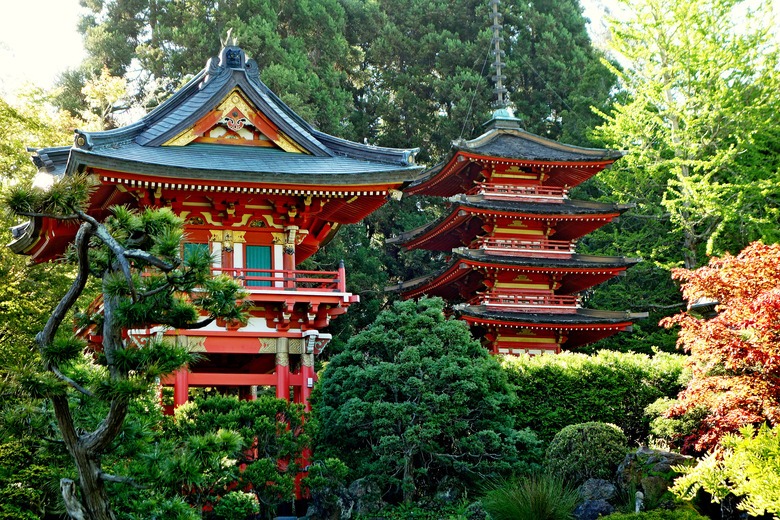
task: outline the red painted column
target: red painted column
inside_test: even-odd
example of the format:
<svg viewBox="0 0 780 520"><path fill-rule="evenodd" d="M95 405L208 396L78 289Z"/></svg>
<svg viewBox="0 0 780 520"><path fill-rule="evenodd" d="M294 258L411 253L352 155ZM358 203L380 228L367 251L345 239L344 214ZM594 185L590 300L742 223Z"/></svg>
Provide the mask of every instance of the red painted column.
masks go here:
<svg viewBox="0 0 780 520"><path fill-rule="evenodd" d="M285 271L285 288L295 289L294 271L296 266L295 253L295 249L296 235L299 228L296 226L288 226L285 228L286 236L283 258L283 268Z"/></svg>
<svg viewBox="0 0 780 520"><path fill-rule="evenodd" d="M314 365L314 354L302 354L302 375L301 398L303 404L306 412L310 412L311 408L309 400L315 380Z"/></svg>
<svg viewBox="0 0 780 520"><path fill-rule="evenodd" d="M181 369L175 372L174 391L174 409L188 401L188 394L189 386L188 382L189 376L189 371L185 369Z"/></svg>
<svg viewBox="0 0 780 520"><path fill-rule="evenodd" d="M282 337L277 339L276 368L276 397L288 401L290 392L289 389L290 381L288 343L288 338Z"/></svg>

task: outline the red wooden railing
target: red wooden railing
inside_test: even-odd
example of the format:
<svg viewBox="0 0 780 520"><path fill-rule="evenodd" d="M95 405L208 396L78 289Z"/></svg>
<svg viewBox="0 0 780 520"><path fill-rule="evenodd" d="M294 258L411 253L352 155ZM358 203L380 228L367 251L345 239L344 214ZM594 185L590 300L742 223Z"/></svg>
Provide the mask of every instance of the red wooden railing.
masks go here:
<svg viewBox="0 0 780 520"><path fill-rule="evenodd" d="M541 256L564 257L572 255L575 250L575 243L571 241L552 240L502 239L491 237L480 237L470 246L475 249L481 249L492 254L507 255L512 255L521 254L527 256Z"/></svg>
<svg viewBox="0 0 780 520"><path fill-rule="evenodd" d="M344 268L340 267L338 271L319 271L229 268L213 267L211 273L216 275L223 274L234 278L249 292L271 291L280 289L331 292L346 292L346 285Z"/></svg>
<svg viewBox="0 0 780 520"><path fill-rule="evenodd" d="M483 305L487 307L510 309L515 312L542 313L574 313L579 306L581 300L577 296L545 294L525 294L509 292L493 293L479 293L468 303L472 305Z"/></svg>
<svg viewBox="0 0 780 520"><path fill-rule="evenodd" d="M474 188L468 191L466 195L482 195L487 199L491 199L542 198L549 202L562 202L568 193L567 189L561 187L543 186L526 186L504 185L477 182Z"/></svg>

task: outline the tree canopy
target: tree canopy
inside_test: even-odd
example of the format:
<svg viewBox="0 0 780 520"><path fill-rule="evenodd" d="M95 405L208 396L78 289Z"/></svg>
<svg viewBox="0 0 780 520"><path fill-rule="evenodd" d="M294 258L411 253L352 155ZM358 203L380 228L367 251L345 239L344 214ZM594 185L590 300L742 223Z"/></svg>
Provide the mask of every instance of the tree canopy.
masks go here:
<svg viewBox="0 0 780 520"><path fill-rule="evenodd" d="M679 396L679 402L668 410L667 416L679 416L702 406L707 411L700 428L682 441L685 449L713 450L725 434L735 432L746 425L777 424L780 420L780 303L780 245L765 245L756 241L736 256L727 255L709 260L709 265L693 271L681 269L673 271L674 278L684 280L683 295L691 305L704 301L717 302L717 316L705 320L684 312L666 319L661 323L668 327L680 325L678 344L691 354L689 364L693 371L693 378Z"/></svg>
<svg viewBox="0 0 780 520"><path fill-rule="evenodd" d="M775 141L780 110L780 75L776 66L779 55L777 40L772 38L771 5L763 4L755 11L747 9L742 17L736 13L741 0L688 0L670 3L653 0L622 1L630 16L626 21L612 21L612 48L628 62L624 72L614 68L624 92L615 105L614 113L603 113L607 121L597 129L596 135L610 146L630 151L617 167L599 176L619 200L637 202L640 214L669 222L666 242L683 245L680 250L686 269L699 266L703 253L724 252L721 237L730 231L732 236L724 244L744 247L748 241L766 237L772 241L778 237L776 227L779 175ZM642 249L651 250L658 241L646 240Z"/></svg>
<svg viewBox="0 0 780 520"><path fill-rule="evenodd" d="M445 477L467 483L474 483L519 469L528 469L540 455L537 438L529 431L515 431L513 416L505 412L516 398L508 388L506 376L495 359L471 337L465 324L458 320L445 319L441 299L424 299L419 301L396 302L391 309L382 312L368 329L352 337L343 352L333 357L324 372L314 400L314 415L318 425L317 457L339 457L352 469L352 478L365 477L375 481L387 496L402 496L407 503L416 494L431 493Z"/></svg>

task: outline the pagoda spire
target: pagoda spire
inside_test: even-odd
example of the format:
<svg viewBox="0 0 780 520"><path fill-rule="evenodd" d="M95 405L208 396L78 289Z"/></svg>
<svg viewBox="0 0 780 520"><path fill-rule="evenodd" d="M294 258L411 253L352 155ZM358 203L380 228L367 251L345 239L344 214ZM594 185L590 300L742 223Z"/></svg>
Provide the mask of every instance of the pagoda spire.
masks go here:
<svg viewBox="0 0 780 520"><path fill-rule="evenodd" d="M502 69L506 67L506 63L501 61L505 53L500 47L504 37L500 36L500 31L503 27L500 22L504 16L498 10L501 0L491 0L490 5L492 9L490 16L493 23L491 27L493 31L493 37L491 43L493 46L492 53L495 59L491 66L495 69L495 74L492 78L495 84L494 92L497 97L494 107L499 109L506 108L509 104L507 90L503 83L506 78L502 73Z"/></svg>

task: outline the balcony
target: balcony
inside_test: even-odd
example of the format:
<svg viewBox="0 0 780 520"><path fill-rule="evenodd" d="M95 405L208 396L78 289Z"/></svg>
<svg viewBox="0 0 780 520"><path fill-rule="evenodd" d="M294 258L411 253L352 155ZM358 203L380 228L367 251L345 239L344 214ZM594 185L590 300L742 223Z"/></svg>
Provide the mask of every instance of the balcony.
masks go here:
<svg viewBox="0 0 780 520"><path fill-rule="evenodd" d="M481 195L486 200L514 201L521 200L524 202L534 202L563 203L568 195L568 190L561 187L500 185L477 182L475 187L468 191L466 195Z"/></svg>
<svg viewBox="0 0 780 520"><path fill-rule="evenodd" d="M340 267L338 271L316 271L236 268L227 268L215 267L211 269L213 275L225 275L234 278L248 292L250 296L263 294L292 291L315 294L330 293L346 293L346 284L344 268Z"/></svg>
<svg viewBox="0 0 780 520"><path fill-rule="evenodd" d="M506 311L513 312L555 314L574 314L580 306L580 300L579 296L544 294L531 294L506 291L499 293L479 293L467 303L471 305L482 305L493 311Z"/></svg>
<svg viewBox="0 0 780 520"><path fill-rule="evenodd" d="M519 256L545 258L570 258L574 253L576 244L572 241L549 240L545 239L539 240L517 239L503 239L491 237L480 237L473 243L472 248L481 250L490 255L507 256Z"/></svg>

